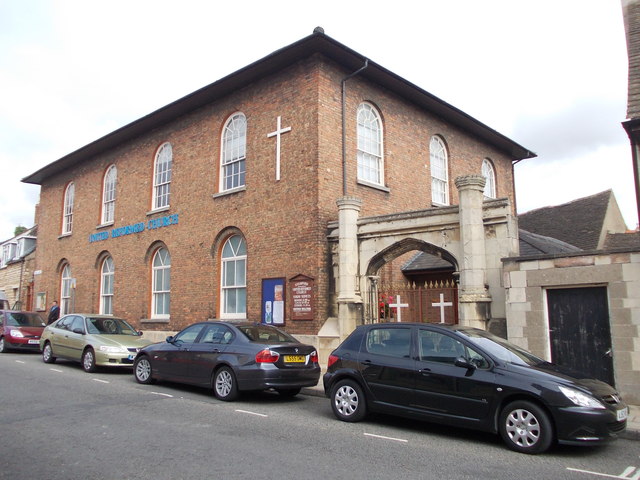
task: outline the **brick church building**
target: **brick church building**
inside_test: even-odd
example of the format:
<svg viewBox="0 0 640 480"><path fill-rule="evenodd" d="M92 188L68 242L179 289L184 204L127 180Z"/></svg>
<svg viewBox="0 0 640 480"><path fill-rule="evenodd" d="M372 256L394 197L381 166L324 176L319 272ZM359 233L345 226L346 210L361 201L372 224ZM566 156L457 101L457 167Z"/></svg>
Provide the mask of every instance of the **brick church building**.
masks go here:
<svg viewBox="0 0 640 480"><path fill-rule="evenodd" d="M476 308L482 302L492 303L491 317L506 317L498 264L483 249L498 259L517 252L513 163L536 155L489 127L324 34L319 27L312 34L76 150L24 178L23 182L40 185L37 262L34 291L60 301L63 312L98 312L125 317L142 330L163 335L204 319L245 319L275 323L300 338L313 341L332 319L338 319L337 338L363 319L363 283L379 265L416 249L448 259L461 278L460 299ZM359 226L375 224L381 231L393 224L406 237L376 251L374 233L362 233ZM471 254L466 254L465 211L486 231L487 244L481 242ZM370 241L374 263L362 260L358 245L366 236ZM427 240L417 240L410 225L418 223ZM462 206L465 189L472 189L469 206ZM473 324L470 315L461 313L459 322Z"/></svg>

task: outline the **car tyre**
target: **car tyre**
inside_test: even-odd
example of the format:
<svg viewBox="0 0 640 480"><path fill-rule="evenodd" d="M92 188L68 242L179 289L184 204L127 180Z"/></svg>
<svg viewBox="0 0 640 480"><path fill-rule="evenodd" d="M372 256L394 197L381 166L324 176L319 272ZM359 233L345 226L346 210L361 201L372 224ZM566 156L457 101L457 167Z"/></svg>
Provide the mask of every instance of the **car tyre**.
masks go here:
<svg viewBox="0 0 640 480"><path fill-rule="evenodd" d="M148 357L144 355L137 358L134 365L134 375L137 382L141 384L151 384L155 383L155 379L152 376L152 371L151 364Z"/></svg>
<svg viewBox="0 0 640 480"><path fill-rule="evenodd" d="M501 411L499 422L500 435L510 449L527 454L536 454L544 452L550 447L554 437L553 427L549 416L544 409L532 402L520 400L510 403Z"/></svg>
<svg viewBox="0 0 640 480"><path fill-rule="evenodd" d="M280 396L289 398L295 396L299 394L301 390L301 388L280 388L275 390L277 391L277 392Z"/></svg>
<svg viewBox="0 0 640 480"><path fill-rule="evenodd" d="M216 398L223 401L232 401L238 398L239 394L235 375L233 371L230 367L225 366L217 370L214 376L213 389Z"/></svg>
<svg viewBox="0 0 640 480"><path fill-rule="evenodd" d="M50 364L55 363L56 359L56 358L53 354L52 346L51 346L50 342L46 342L43 348L42 355L42 356L44 363L46 363Z"/></svg>
<svg viewBox="0 0 640 480"><path fill-rule="evenodd" d="M330 396L332 409L335 415L339 420L347 422L356 422L361 420L365 417L367 412L366 401L362 388L355 380L347 379L338 382L332 387Z"/></svg>
<svg viewBox="0 0 640 480"><path fill-rule="evenodd" d="M8 349L6 346L5 340L4 337L0 337L0 353L7 353Z"/></svg>
<svg viewBox="0 0 640 480"><path fill-rule="evenodd" d="M81 363L83 368L86 372L91 373L96 371L96 364L95 353L92 348L87 348L83 353L81 359Z"/></svg>

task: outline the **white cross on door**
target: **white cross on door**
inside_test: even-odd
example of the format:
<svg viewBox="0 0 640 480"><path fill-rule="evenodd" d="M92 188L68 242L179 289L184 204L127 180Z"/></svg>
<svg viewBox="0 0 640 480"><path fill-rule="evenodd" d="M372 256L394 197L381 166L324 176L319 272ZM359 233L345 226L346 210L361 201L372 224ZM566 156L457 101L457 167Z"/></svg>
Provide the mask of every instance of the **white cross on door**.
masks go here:
<svg viewBox="0 0 640 480"><path fill-rule="evenodd" d="M453 306L453 302L444 302L444 294L440 292L440 301L432 304L433 307L439 307L440 309L440 315L441 319L440 323L445 323L445 313L444 308L446 307Z"/></svg>
<svg viewBox="0 0 640 480"><path fill-rule="evenodd" d="M409 304L405 303L401 303L400 296L401 295L396 295L396 303L394 304L389 304L389 307L398 309L397 310L397 321L401 323L401 310L399 309L409 307Z"/></svg>

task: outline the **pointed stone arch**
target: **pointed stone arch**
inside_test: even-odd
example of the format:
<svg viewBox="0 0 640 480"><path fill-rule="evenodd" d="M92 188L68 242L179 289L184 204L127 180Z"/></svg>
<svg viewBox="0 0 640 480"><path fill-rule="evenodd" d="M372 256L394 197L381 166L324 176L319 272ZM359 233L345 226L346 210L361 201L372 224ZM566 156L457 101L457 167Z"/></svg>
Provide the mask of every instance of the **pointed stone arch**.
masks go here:
<svg viewBox="0 0 640 480"><path fill-rule="evenodd" d="M415 250L424 252L428 254L436 256L452 264L455 270L458 271L458 261L452 253L442 248L422 240L414 238L405 238L382 250L371 258L366 270L366 276L370 276L375 275L382 266L396 258L404 254Z"/></svg>

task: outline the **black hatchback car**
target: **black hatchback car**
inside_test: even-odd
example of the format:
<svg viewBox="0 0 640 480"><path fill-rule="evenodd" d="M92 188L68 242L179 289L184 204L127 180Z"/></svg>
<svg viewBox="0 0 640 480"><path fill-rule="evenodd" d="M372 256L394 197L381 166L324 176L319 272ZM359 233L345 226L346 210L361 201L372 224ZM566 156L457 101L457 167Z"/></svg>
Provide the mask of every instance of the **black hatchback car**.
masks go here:
<svg viewBox="0 0 640 480"><path fill-rule="evenodd" d="M216 321L208 321L190 325L174 336L167 337L166 342L153 344L141 349L134 360L134 374L137 381L143 384L154 383L157 379L212 388L215 395L219 400L230 401L235 400L241 391L273 389L283 396L296 396L303 387L316 386L320 377L317 352L313 346L300 343L297 339L273 326L251 323L232 323Z"/></svg>
<svg viewBox="0 0 640 480"><path fill-rule="evenodd" d="M325 394L330 398L333 411L338 419L349 422L360 421L370 411L393 414L460 427L471 428L500 434L510 448L523 453L539 453L548 449L553 442L577 445L595 445L614 439L625 429L628 409L614 388L598 380L587 379L547 362L491 333L474 328L416 323L393 323L361 325L329 356L327 373L323 377Z"/></svg>

